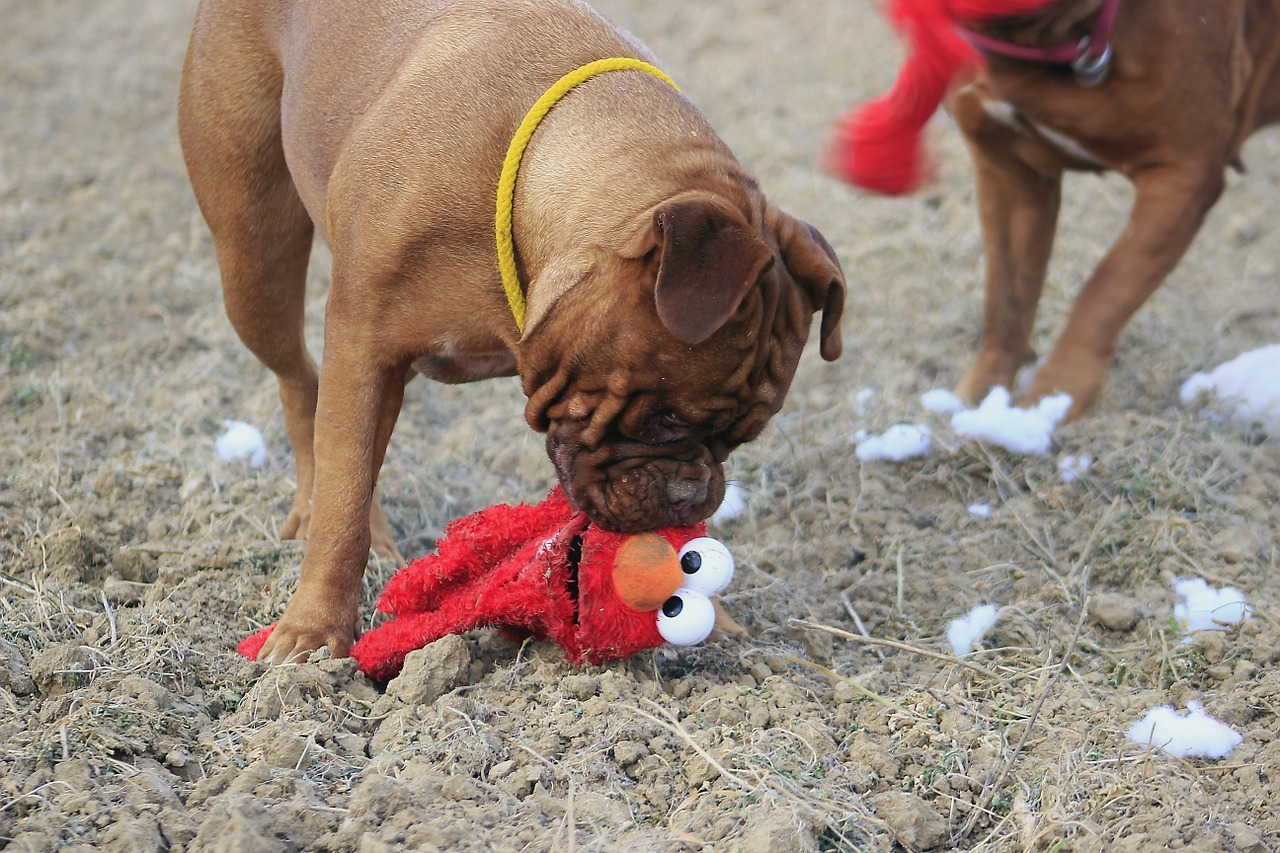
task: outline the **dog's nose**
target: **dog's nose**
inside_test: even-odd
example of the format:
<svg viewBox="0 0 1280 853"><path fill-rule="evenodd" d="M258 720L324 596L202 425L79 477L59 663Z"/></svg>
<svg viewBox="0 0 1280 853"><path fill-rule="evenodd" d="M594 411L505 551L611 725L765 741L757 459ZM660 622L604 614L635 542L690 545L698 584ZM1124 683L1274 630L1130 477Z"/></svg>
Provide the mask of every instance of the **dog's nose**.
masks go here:
<svg viewBox="0 0 1280 853"><path fill-rule="evenodd" d="M668 483L666 491L669 505L674 506L692 506L700 504L707 499L708 490L706 482L691 480L681 480Z"/></svg>

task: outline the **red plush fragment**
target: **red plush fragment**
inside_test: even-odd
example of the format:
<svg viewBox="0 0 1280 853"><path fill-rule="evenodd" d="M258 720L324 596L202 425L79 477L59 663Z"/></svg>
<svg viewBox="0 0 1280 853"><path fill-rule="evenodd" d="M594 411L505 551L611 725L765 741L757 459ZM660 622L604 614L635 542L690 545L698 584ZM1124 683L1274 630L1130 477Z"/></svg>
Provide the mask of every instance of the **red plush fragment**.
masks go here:
<svg viewBox="0 0 1280 853"><path fill-rule="evenodd" d="M923 128L940 104L957 72L980 63L981 57L956 29L961 22L973 23L1020 16L1042 10L1058 0L890 0L888 11L891 21L908 42L908 55L894 84L887 93L851 112L837 124L837 139L828 154L828 168L838 176L854 185L889 195L902 195L915 189L929 176L930 168L920 140Z"/></svg>
<svg viewBox="0 0 1280 853"><path fill-rule="evenodd" d="M674 642L697 642L709 632L712 624L671 632L672 610L684 609L686 617L711 619L709 596L724 586L732 574L732 560L720 544L704 538L705 525L699 524L636 534L613 533L597 527L571 507L559 486L537 505L496 505L449 523L434 553L405 566L388 581L377 608L394 617L361 636L351 651L362 671L385 682L399 673L407 654L446 635L488 626L500 627L513 638L549 638L561 646L570 662L601 663L663 644L658 621ZM690 572L689 543L709 551L701 582ZM237 650L254 659L274 625L242 641ZM717 570L719 580L705 580Z"/></svg>

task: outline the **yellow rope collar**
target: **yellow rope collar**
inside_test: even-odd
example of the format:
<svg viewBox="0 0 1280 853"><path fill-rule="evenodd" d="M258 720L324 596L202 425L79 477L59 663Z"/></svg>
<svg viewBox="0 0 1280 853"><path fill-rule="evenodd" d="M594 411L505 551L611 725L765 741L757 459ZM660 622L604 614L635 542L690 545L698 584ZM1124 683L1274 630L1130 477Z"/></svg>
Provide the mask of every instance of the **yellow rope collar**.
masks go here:
<svg viewBox="0 0 1280 853"><path fill-rule="evenodd" d="M518 329L523 335L525 314L525 297L520 285L515 256L512 219L516 180L522 157L533 134L546 114L574 87L599 74L612 71L634 70L646 72L679 90L670 77L651 64L634 58L615 57L590 62L564 75L538 99L526 115L509 145L498 184L495 223L498 262L504 289Z"/></svg>

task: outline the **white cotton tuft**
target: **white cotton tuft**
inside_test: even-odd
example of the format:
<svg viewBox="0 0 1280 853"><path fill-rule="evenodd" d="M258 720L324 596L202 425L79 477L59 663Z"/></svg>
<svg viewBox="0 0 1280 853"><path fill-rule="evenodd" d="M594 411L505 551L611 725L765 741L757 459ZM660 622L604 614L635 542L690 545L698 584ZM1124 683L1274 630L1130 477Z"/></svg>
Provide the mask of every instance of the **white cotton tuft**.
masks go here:
<svg viewBox="0 0 1280 853"><path fill-rule="evenodd" d="M993 389L977 409L958 412L952 416L952 427L961 437L979 440L1000 446L1015 453L1032 454L1046 454L1050 448L1052 431L1061 423L1072 403L1070 395L1057 394L1044 398L1033 410L1011 407L1011 398L1007 389L998 387Z"/></svg>
<svg viewBox="0 0 1280 853"><path fill-rule="evenodd" d="M1160 748L1177 758L1200 758L1223 759L1243 741L1243 736L1225 724L1205 713L1199 702L1188 702L1188 711L1184 716L1168 705L1154 707L1142 719L1131 726L1128 733L1129 741L1152 748Z"/></svg>
<svg viewBox="0 0 1280 853"><path fill-rule="evenodd" d="M742 489L735 483L731 482L726 484L724 497L720 505L710 518L711 522L718 523L725 522L741 514L745 508L745 495Z"/></svg>
<svg viewBox="0 0 1280 853"><path fill-rule="evenodd" d="M1180 397L1188 405L1204 394L1210 397L1210 411L1220 412L1238 429L1248 432L1259 429L1269 433L1280 433L1280 344L1274 344L1244 353L1236 358L1218 366L1208 373L1195 373L1181 386Z"/></svg>
<svg viewBox="0 0 1280 853"><path fill-rule="evenodd" d="M920 402L925 409L936 414L953 414L964 410L966 406L960 398L950 391L942 389L933 389L921 395Z"/></svg>
<svg viewBox="0 0 1280 853"><path fill-rule="evenodd" d="M1219 629L1239 623L1252 615L1252 608L1241 591L1231 587L1215 589L1201 579L1175 579L1173 583L1174 591L1183 600L1174 605L1174 617L1188 635L1206 629Z"/></svg>
<svg viewBox="0 0 1280 853"><path fill-rule="evenodd" d="M948 626L947 637L955 656L959 657L968 652L972 647L997 621L997 611L994 605L987 604L974 607L967 616L951 621Z"/></svg>
<svg viewBox="0 0 1280 853"><path fill-rule="evenodd" d="M1061 481L1065 483L1070 483L1076 480L1079 476L1088 471L1091 465L1091 457L1087 455L1066 455L1059 460L1058 465Z"/></svg>
<svg viewBox="0 0 1280 853"><path fill-rule="evenodd" d="M931 430L925 425L896 424L879 436L860 438L855 451L857 458L862 461L888 460L898 462L927 455L931 447Z"/></svg>
<svg viewBox="0 0 1280 853"><path fill-rule="evenodd" d="M264 439L260 431L246 422L239 421L223 420L226 431L215 440L215 451L224 462L248 457L248 464L252 467L261 467L265 464L267 453Z"/></svg>
<svg viewBox="0 0 1280 853"><path fill-rule="evenodd" d="M975 517L984 518L984 519L990 517L991 508L989 504L981 503L973 503L968 508L968 512Z"/></svg>

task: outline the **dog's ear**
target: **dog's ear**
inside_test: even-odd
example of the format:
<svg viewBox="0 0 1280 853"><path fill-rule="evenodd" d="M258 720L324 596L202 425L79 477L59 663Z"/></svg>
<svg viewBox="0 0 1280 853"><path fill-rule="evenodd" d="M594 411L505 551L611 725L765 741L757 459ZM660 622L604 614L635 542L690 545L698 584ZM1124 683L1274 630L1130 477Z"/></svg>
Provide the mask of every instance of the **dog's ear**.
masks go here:
<svg viewBox="0 0 1280 853"><path fill-rule="evenodd" d="M792 277L808 294L814 311L822 310L820 330L820 354L826 361L835 361L843 351L840 325L846 297L846 283L837 255L822 235L808 223L781 212L777 234L784 264Z"/></svg>
<svg viewBox="0 0 1280 853"><path fill-rule="evenodd" d="M654 251L659 259L655 290L657 314L664 326L683 342L692 345L704 342L733 315L743 298L773 257L769 249L736 210L707 198L687 198L666 202L653 211L653 235L657 241Z"/></svg>

